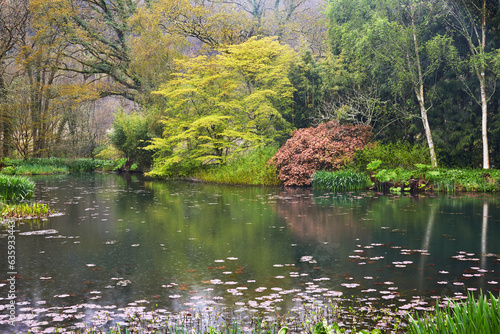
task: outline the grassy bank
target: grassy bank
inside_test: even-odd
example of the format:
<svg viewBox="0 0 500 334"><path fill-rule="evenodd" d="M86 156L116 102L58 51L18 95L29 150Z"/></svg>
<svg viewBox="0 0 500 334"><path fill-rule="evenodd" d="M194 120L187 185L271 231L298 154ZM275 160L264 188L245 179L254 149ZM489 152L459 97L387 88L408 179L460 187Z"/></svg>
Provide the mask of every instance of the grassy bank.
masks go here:
<svg viewBox="0 0 500 334"><path fill-rule="evenodd" d="M237 157L226 164L221 166L216 166L199 172L192 176L207 182L230 184L251 185L264 185L271 186L280 185L281 183L277 177L276 168L272 165L268 164L269 159L276 153L278 147L263 147L241 156Z"/></svg>
<svg viewBox="0 0 500 334"><path fill-rule="evenodd" d="M433 169L426 165L418 165L413 169L404 169L400 168L390 169L381 169L369 163L367 172L343 171L328 172L322 171L317 171L313 176L313 187L316 189L323 189L331 191L344 191L366 189L371 188L381 191L406 192L415 192L432 191L449 193L462 192L496 192L500 191L500 170L466 169Z"/></svg>
<svg viewBox="0 0 500 334"><path fill-rule="evenodd" d="M0 161L4 166L0 169L0 173L8 175L46 175L53 174L76 173L83 172L106 171L118 170L126 163L126 159L108 160L84 158L75 159L55 158L31 158L29 159L4 159Z"/></svg>

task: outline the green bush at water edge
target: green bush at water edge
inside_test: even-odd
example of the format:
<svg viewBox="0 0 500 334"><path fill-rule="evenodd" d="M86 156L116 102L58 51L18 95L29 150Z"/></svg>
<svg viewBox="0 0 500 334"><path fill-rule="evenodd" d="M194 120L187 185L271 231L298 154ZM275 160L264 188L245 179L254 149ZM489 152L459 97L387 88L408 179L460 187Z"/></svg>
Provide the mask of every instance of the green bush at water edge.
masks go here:
<svg viewBox="0 0 500 334"><path fill-rule="evenodd" d="M35 185L33 181L26 177L20 176L12 176L8 175L0 174L0 201L21 201L31 199L33 196Z"/></svg>
<svg viewBox="0 0 500 334"><path fill-rule="evenodd" d="M208 169L200 171L192 176L208 182L231 184L252 185L280 185L281 181L278 179L275 166L267 163L277 151L277 147L271 146L258 148L240 155L223 165L215 166Z"/></svg>

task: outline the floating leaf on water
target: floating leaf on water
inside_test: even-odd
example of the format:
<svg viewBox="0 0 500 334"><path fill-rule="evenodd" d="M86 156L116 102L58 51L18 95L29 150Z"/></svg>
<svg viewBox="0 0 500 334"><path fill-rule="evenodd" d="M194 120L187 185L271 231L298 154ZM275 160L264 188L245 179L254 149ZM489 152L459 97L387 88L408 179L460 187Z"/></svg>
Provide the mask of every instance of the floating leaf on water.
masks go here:
<svg viewBox="0 0 500 334"><path fill-rule="evenodd" d="M141 244L132 244L131 247L137 247Z"/></svg>
<svg viewBox="0 0 500 334"><path fill-rule="evenodd" d="M24 232L18 233L18 235L41 235L54 234L59 233L57 230L53 229L48 229L46 230L40 230L36 231Z"/></svg>
<svg viewBox="0 0 500 334"><path fill-rule="evenodd" d="M231 261L239 260L237 259L239 258L234 257L228 257L227 259Z"/></svg>
<svg viewBox="0 0 500 334"><path fill-rule="evenodd" d="M86 264L87 267L94 267L97 265L93 264Z"/></svg>
<svg viewBox="0 0 500 334"><path fill-rule="evenodd" d="M174 299L180 298L182 296L180 295L169 295L169 298Z"/></svg>
<svg viewBox="0 0 500 334"><path fill-rule="evenodd" d="M221 259L216 259L218 260L214 260L214 262L219 263L225 262L225 260Z"/></svg>

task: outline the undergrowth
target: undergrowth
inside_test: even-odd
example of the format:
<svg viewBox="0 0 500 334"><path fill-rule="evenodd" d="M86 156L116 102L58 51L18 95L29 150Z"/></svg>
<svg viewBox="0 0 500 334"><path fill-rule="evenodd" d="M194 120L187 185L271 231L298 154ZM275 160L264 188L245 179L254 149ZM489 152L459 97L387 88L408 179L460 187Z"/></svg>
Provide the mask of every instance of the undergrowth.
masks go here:
<svg viewBox="0 0 500 334"><path fill-rule="evenodd" d="M211 182L229 184L254 185L266 185L271 186L280 185L281 181L277 178L277 174L275 166L267 163L277 151L277 147L262 147L245 154L237 157L224 165L216 166L198 172L193 176L204 181Z"/></svg>

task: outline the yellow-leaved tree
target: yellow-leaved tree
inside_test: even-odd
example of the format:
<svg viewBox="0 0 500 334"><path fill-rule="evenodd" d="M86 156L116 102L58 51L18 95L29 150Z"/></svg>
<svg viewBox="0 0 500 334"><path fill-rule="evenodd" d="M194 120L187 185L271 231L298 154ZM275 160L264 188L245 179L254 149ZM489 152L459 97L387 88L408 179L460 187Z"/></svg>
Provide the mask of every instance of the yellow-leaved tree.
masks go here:
<svg viewBox="0 0 500 334"><path fill-rule="evenodd" d="M147 148L156 151L154 164L151 175L160 176L186 175L199 168L207 165L224 163L235 154L247 149L271 142L282 142L291 132L292 126L282 117L291 112L292 98L294 89L287 76L290 65L297 54L287 46L281 44L274 37L258 38L254 37L243 43L226 47L214 56L203 56L177 61L178 71L168 84L155 93L165 96L169 102L164 121L164 132L162 138L154 138Z"/></svg>

